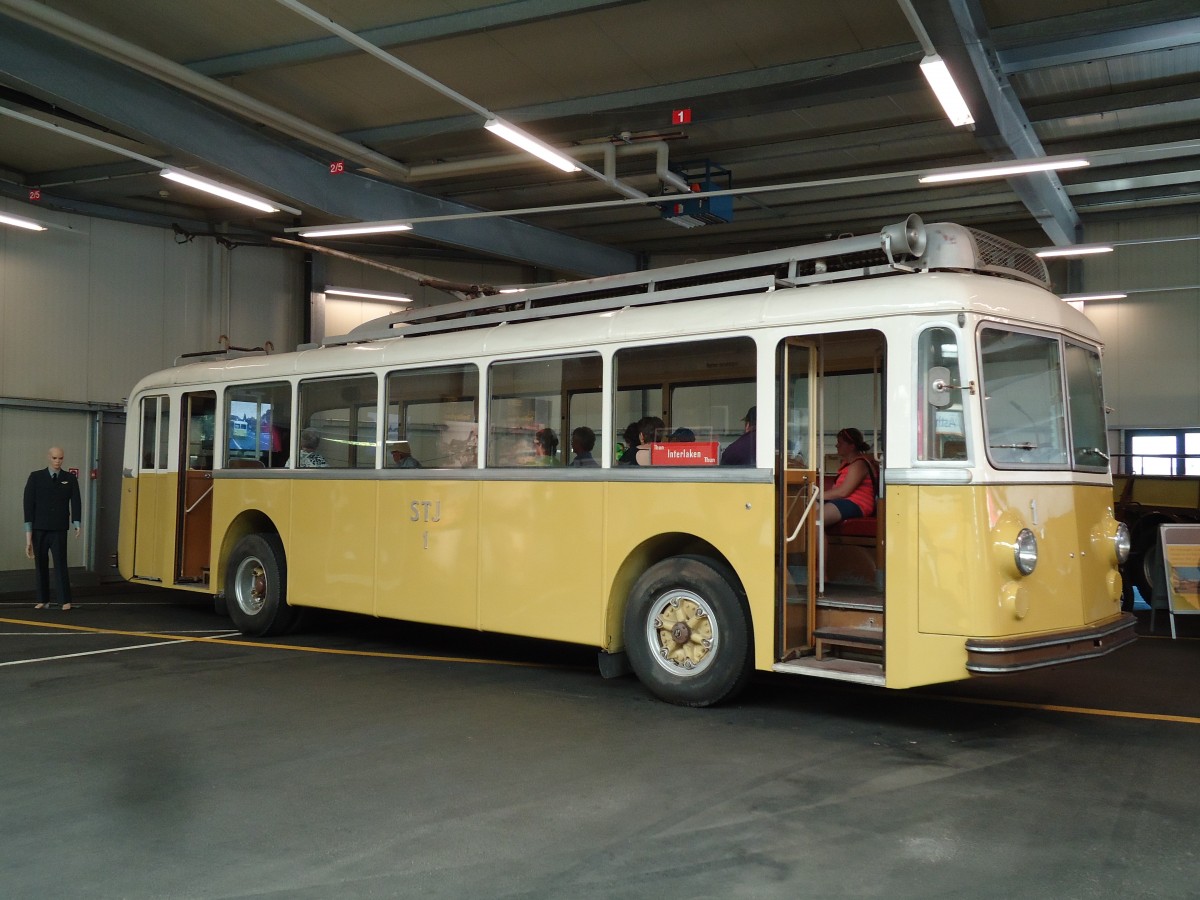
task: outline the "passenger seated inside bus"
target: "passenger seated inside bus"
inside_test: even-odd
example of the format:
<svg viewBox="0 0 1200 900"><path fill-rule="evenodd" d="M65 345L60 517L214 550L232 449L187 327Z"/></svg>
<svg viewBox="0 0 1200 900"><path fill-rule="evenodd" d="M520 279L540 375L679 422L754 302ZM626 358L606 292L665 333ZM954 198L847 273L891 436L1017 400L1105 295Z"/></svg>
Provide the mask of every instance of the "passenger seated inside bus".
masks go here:
<svg viewBox="0 0 1200 900"><path fill-rule="evenodd" d="M571 434L571 445L574 456L570 464L571 467L598 467L599 463L592 454L596 439L594 431L590 428L585 426L581 426L574 429Z"/></svg>
<svg viewBox="0 0 1200 900"><path fill-rule="evenodd" d="M720 465L739 466L754 466L756 461L756 406L752 406L742 419L743 425L743 434L731 443L722 454L720 461Z"/></svg>
<svg viewBox="0 0 1200 900"><path fill-rule="evenodd" d="M562 462L557 455L559 440L557 435L552 428L544 428L537 431L534 436L533 443L534 455L529 464L543 466L561 466Z"/></svg>
<svg viewBox="0 0 1200 900"><path fill-rule="evenodd" d="M665 431L665 422L657 416L647 416L638 421L638 441L635 447L627 450L621 461L621 465L646 466L651 466L651 443L656 440L660 440L662 435Z"/></svg>
<svg viewBox="0 0 1200 900"><path fill-rule="evenodd" d="M684 427L678 427L667 438L667 442L688 443L695 442L696 438L695 433L692 429Z"/></svg>
<svg viewBox="0 0 1200 900"><path fill-rule="evenodd" d="M636 464L634 456L640 437L639 422L635 421L626 426L622 434L622 441L617 450L616 459L618 465L632 465Z"/></svg>
<svg viewBox="0 0 1200 900"><path fill-rule="evenodd" d="M394 444L391 450L391 454L392 462L390 467L397 468L422 468L421 464L412 454L411 447L408 441L399 441Z"/></svg>
<svg viewBox="0 0 1200 900"><path fill-rule="evenodd" d="M873 516L875 509L877 475L874 460L870 455L871 446L865 442L860 430L846 427L837 433L837 453L842 461L834 485L825 491L823 507L823 523L828 527L845 520Z"/></svg>
<svg viewBox="0 0 1200 900"><path fill-rule="evenodd" d="M321 440L321 434L315 429L309 428L303 430L300 436L299 467L329 467L325 457L317 450Z"/></svg>

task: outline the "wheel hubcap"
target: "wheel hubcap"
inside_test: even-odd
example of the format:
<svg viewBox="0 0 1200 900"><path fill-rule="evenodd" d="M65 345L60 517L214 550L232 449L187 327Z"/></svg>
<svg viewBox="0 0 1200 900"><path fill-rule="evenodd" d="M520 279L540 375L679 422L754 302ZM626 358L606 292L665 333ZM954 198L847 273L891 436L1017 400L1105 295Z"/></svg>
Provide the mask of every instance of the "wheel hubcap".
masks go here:
<svg viewBox="0 0 1200 900"><path fill-rule="evenodd" d="M718 625L704 599L692 591L676 590L663 594L652 606L646 624L646 638L654 658L663 669L675 676L691 677L700 674L711 664L718 644Z"/></svg>
<svg viewBox="0 0 1200 900"><path fill-rule="evenodd" d="M267 587L264 567L258 559L251 557L243 561L239 566L235 580L235 600L241 610L248 615L257 615L264 607Z"/></svg>

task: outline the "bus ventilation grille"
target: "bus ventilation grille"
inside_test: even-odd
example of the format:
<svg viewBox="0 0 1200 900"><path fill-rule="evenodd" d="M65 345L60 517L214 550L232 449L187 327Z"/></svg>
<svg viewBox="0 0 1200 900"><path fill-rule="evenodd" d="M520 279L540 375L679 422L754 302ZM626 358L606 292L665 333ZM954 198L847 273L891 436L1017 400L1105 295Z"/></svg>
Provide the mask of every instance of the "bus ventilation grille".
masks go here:
<svg viewBox="0 0 1200 900"><path fill-rule="evenodd" d="M987 233L973 229L968 229L975 244L978 270L1015 275L1025 280L1030 280L1040 284L1048 289L1050 285L1048 270L1043 260L1030 250Z"/></svg>

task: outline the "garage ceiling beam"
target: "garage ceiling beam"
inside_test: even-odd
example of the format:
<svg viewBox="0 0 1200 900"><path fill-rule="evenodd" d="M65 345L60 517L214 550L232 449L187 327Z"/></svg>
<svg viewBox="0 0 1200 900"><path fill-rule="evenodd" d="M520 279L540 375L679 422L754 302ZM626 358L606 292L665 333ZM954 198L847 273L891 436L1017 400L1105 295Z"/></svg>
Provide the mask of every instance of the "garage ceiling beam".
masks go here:
<svg viewBox="0 0 1200 900"><path fill-rule="evenodd" d="M994 160L1041 158L1046 153L1014 90L1000 69L985 17L978 0L915 0L914 5L937 50L951 70L976 121L974 135L981 148ZM1010 178L1008 183L1055 245L1078 243L1081 231L1080 220L1057 175L1051 171Z"/></svg>
<svg viewBox="0 0 1200 900"><path fill-rule="evenodd" d="M11 18L0 16L0 82L104 123L127 136L173 148L255 188L340 219L364 221L469 212L472 208L349 172L331 179L326 163L270 138L262 129L221 112L147 76ZM636 269L635 256L507 218L423 225L417 235L424 239L543 267L590 275L612 274Z"/></svg>
<svg viewBox="0 0 1200 900"><path fill-rule="evenodd" d="M1005 74L1014 74L1048 67L1087 62L1135 53L1175 49L1200 44L1200 15L1176 21L1128 28L1120 30L999 51L997 56Z"/></svg>
<svg viewBox="0 0 1200 900"><path fill-rule="evenodd" d="M591 12L642 1L638 0L510 0L504 3L430 18L372 28L357 32L358 36L377 46L390 48L469 35L488 30L519 26L568 15ZM195 72L213 77L231 76L259 70L313 62L349 55L357 52L340 38L331 36L291 44L194 61L186 65Z"/></svg>

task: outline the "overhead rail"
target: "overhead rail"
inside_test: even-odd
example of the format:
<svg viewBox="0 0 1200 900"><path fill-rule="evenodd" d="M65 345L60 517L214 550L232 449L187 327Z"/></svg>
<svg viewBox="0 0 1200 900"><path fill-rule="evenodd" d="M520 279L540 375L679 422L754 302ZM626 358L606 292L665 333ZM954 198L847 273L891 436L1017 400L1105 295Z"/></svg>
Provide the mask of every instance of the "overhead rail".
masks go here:
<svg viewBox="0 0 1200 900"><path fill-rule="evenodd" d="M763 293L777 289L930 270L970 271L1018 279L1049 288L1046 264L1028 249L986 233L951 223L924 224L919 216L912 215L874 234L843 238L790 248L533 288L517 294L495 295L436 306L406 310L368 321L346 334L327 338L323 343L332 346L609 311L623 308L699 299Z"/></svg>

